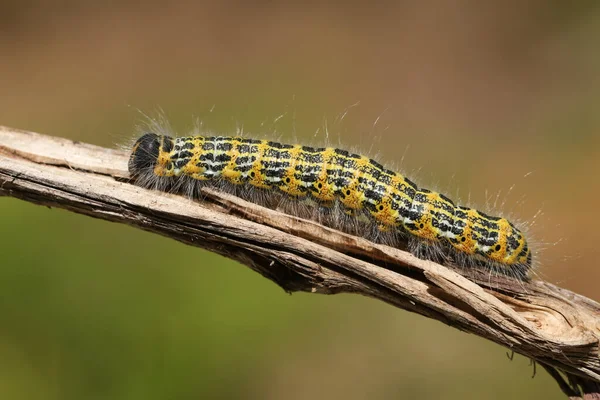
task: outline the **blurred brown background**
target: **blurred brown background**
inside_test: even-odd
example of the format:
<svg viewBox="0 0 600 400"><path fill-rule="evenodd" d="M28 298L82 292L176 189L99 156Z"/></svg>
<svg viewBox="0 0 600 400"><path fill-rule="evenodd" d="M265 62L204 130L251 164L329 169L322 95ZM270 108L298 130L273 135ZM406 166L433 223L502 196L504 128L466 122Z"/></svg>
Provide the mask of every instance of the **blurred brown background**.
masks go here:
<svg viewBox="0 0 600 400"><path fill-rule="evenodd" d="M404 171L421 185L441 190L465 203L512 216L528 224L541 209L530 231L541 247L539 274L545 279L600 301L600 270L597 265L599 235L600 101L600 8L596 2L507 1L491 3L460 1L347 3L237 2L204 3L128 2L44 2L4 1L0 6L0 124L108 146L129 142L143 112L154 115L160 107L182 134L199 117L207 130L230 134L238 129L287 141L324 142L327 129L330 142L356 148ZM361 296L285 295L279 288L243 267L212 254L124 226L5 198L0 199L0 398L10 399L127 399L248 398L252 399L531 398L563 398L554 382L541 369L532 380L533 369L524 357L507 360L504 348Z"/></svg>

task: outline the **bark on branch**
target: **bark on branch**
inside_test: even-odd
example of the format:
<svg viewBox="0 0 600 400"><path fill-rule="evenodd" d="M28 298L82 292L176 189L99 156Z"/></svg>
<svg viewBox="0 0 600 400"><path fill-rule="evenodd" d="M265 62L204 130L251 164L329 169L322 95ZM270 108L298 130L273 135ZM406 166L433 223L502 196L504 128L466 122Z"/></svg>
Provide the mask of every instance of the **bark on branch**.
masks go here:
<svg viewBox="0 0 600 400"><path fill-rule="evenodd" d="M276 283L289 292L302 291L330 294L352 292L376 298L400 308L417 313L490 340L537 361L557 380L563 392L571 398L600 398L600 304L577 294L542 281L517 284L508 279L473 276L469 279L439 264L419 259L402 250L372 243L364 239L345 234L310 221L267 209L215 190L205 189L205 199L199 203L178 195L142 189L129 183L127 167L128 153L0 126L0 196L11 196L38 204L66 209L98 218L131 225L218 253L239 261Z"/></svg>

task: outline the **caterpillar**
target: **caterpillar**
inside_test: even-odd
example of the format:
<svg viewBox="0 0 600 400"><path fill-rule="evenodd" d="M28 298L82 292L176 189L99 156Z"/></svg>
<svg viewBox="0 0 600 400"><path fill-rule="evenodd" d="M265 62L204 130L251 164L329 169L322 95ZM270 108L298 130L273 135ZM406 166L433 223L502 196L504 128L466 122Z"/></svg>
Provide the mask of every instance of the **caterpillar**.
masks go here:
<svg viewBox="0 0 600 400"><path fill-rule="evenodd" d="M484 267L526 281L532 266L532 252L524 233L506 218L490 216L473 208L457 205L445 195L420 187L403 175L388 169L371 158L333 147L317 148L242 137L204 136L174 137L145 132L133 145L128 165L130 174L138 185L165 190L186 189L192 196L201 185L210 184L250 190L281 196L297 202L305 200L312 201L318 211L326 213L340 209L345 216L373 228L374 232L407 237L413 245L409 247L419 256L436 254L468 267Z"/></svg>

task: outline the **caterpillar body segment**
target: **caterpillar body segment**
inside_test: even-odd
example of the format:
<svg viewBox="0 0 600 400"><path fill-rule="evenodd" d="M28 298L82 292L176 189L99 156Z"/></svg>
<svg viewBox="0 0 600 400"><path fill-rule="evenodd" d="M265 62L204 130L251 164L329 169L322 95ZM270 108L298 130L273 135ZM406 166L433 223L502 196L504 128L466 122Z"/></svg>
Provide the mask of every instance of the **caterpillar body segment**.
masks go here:
<svg viewBox="0 0 600 400"><path fill-rule="evenodd" d="M321 207L330 208L339 204L348 215L364 214L382 232L393 231L421 241L424 245L437 246L452 251L470 266L483 265L505 274L525 279L532 264L532 254L524 234L505 218L493 217L475 209L459 206L442 194L419 187L403 175L387 169L371 158L334 148L316 148L241 137L197 136L175 138L146 132L134 145L129 162L129 171L139 184L146 186L155 178L166 179L176 187L179 180L190 178L196 181L226 182L232 185L279 192L297 200L313 200Z"/></svg>

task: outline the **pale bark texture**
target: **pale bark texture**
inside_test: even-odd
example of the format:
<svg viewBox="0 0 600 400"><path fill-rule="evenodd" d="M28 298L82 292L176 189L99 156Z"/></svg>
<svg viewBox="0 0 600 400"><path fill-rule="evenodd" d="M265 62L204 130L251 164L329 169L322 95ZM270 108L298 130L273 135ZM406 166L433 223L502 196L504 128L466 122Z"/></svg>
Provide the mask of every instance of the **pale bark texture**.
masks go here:
<svg viewBox="0 0 600 400"><path fill-rule="evenodd" d="M265 208L213 189L205 189L202 201L192 200L180 195L148 190L131 184L127 167L128 153L0 126L0 195L16 197L37 204L62 208L110 221L124 223L218 253L241 262L279 285L288 292L301 291L330 294L352 292L379 299L402 309L414 312L500 344L541 364L558 382L562 391L571 398L600 398L600 363L599 350L600 328L600 305L592 300L540 280L517 283L508 278L481 276L464 276L444 266L417 258L405 251L370 242L303 219Z"/></svg>

